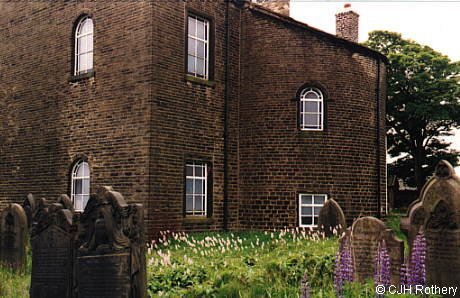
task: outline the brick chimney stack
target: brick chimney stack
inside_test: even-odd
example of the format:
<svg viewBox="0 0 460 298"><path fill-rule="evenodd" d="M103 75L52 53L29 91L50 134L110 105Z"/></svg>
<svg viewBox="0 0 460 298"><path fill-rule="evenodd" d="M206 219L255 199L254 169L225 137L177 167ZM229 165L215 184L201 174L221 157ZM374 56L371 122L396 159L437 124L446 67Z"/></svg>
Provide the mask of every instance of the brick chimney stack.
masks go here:
<svg viewBox="0 0 460 298"><path fill-rule="evenodd" d="M336 34L337 36L348 40L353 42L358 43L359 31L359 14L351 10L351 4L347 3L344 6L344 10L336 14Z"/></svg>
<svg viewBox="0 0 460 298"><path fill-rule="evenodd" d="M290 0L254 0L252 1L256 3L275 12L283 14L289 16L290 14Z"/></svg>

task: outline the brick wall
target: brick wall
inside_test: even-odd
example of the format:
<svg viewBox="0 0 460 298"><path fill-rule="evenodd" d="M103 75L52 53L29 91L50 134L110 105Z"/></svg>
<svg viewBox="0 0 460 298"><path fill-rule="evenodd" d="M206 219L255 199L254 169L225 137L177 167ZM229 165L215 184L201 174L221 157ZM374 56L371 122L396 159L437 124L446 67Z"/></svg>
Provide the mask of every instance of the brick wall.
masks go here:
<svg viewBox="0 0 460 298"><path fill-rule="evenodd" d="M0 2L0 87L7 91L0 99L0 208L10 201L21 202L27 193L52 199L61 193L70 193L70 174L73 164L79 157L87 156L91 169L91 188L101 185L111 185L128 200L145 204L147 231L152 235L163 229L190 231L294 226L298 224L297 196L301 192L326 193L341 204L349 220L361 214L375 214L377 210L377 161L381 166L381 203L385 196L384 104L379 118L381 122L380 159L376 159L376 60L361 52L357 53L323 36L252 8L229 3L228 18L224 1L187 1L120 2L114 3L81 1L61 3L41 2ZM215 42L213 48L214 74L210 84L188 79L185 74L186 17L188 10L211 20ZM212 216L198 221L184 217L184 167L187 160L205 161L212 169L212 182L208 190L212 195ZM92 15L95 30L94 77L76 82L67 81L71 73L73 25L75 21L83 12ZM295 96L301 86L310 81L323 88L327 103L327 126L325 132L300 132L297 128L297 104ZM224 220L224 204L228 207L228 220ZM384 99L384 76L380 79Z"/></svg>
<svg viewBox="0 0 460 298"><path fill-rule="evenodd" d="M327 194L341 205L349 222L360 215L375 215L377 211L378 196L384 201L385 195L384 103L382 99L380 116L376 115L377 64L375 59L355 52L332 41L325 36L298 26L279 21L256 10L246 10L243 19L242 50L242 91L240 105L240 158L241 220L246 228L269 228L298 225L298 193L314 193ZM297 126L298 104L296 94L304 84L320 87L326 97L326 127L324 131L300 131ZM380 121L381 130L380 147L381 193L377 194L377 121ZM381 88L383 98L385 88ZM381 73L386 72L382 66Z"/></svg>

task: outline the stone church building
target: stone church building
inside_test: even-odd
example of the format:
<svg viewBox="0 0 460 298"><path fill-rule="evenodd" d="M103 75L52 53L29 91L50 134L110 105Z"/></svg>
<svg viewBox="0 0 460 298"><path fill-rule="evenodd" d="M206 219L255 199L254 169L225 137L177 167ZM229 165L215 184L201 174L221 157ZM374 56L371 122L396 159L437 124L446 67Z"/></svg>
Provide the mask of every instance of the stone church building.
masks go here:
<svg viewBox="0 0 460 298"><path fill-rule="evenodd" d="M0 209L10 202L21 202L29 192L52 200L63 192L71 197L77 210L83 210L91 192L101 185L111 185L131 202L141 202L145 205L147 230L152 235L166 229L180 231L259 229L315 226L320 208L326 199L334 199L341 205L349 222L360 215L383 215L386 211L385 119L385 89L386 57L358 44L358 15L348 6L337 15L337 35L326 33L289 17L289 1L82 1L27 1L0 2Z"/></svg>

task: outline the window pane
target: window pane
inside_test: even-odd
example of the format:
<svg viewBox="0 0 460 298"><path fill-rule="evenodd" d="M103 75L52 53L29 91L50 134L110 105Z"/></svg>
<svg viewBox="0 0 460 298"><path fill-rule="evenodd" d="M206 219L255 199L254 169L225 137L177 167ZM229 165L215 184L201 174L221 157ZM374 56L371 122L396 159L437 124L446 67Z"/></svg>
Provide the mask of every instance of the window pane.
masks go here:
<svg viewBox="0 0 460 298"><path fill-rule="evenodd" d="M318 112L318 103L316 102L305 102L305 106L306 112L314 112L314 113Z"/></svg>
<svg viewBox="0 0 460 298"><path fill-rule="evenodd" d="M75 179L74 182L74 194L78 195L82 194L82 180L80 179Z"/></svg>
<svg viewBox="0 0 460 298"><path fill-rule="evenodd" d="M311 225L313 222L311 217L302 217L301 220L301 224L304 225Z"/></svg>
<svg viewBox="0 0 460 298"><path fill-rule="evenodd" d="M186 176L193 176L193 165L186 165Z"/></svg>
<svg viewBox="0 0 460 298"><path fill-rule="evenodd" d="M325 196L314 196L314 203L317 204L323 204L325 201Z"/></svg>
<svg viewBox="0 0 460 298"><path fill-rule="evenodd" d="M79 210L83 210L83 196L81 195L75 195L74 199L74 203L75 209Z"/></svg>
<svg viewBox="0 0 460 298"><path fill-rule="evenodd" d="M317 93L313 91L309 91L305 94L305 98L310 99L319 99L319 97Z"/></svg>
<svg viewBox="0 0 460 298"><path fill-rule="evenodd" d="M201 211L205 210L203 208L203 196L195 196L195 211Z"/></svg>
<svg viewBox="0 0 460 298"><path fill-rule="evenodd" d="M201 21L198 20L197 23L197 37L201 39L205 39L205 22Z"/></svg>
<svg viewBox="0 0 460 298"><path fill-rule="evenodd" d="M192 56L188 55L188 68L187 68L189 73L196 73L195 64L195 58Z"/></svg>
<svg viewBox="0 0 460 298"><path fill-rule="evenodd" d="M201 194L205 193L203 191L203 183L202 185L203 181L201 180L195 180L195 194Z"/></svg>
<svg viewBox="0 0 460 298"><path fill-rule="evenodd" d="M93 53L91 52L87 54L87 70L89 70L93 69Z"/></svg>
<svg viewBox="0 0 460 298"><path fill-rule="evenodd" d="M196 36L196 22L195 18L191 17L189 17L188 20L188 31L189 35Z"/></svg>
<svg viewBox="0 0 460 298"><path fill-rule="evenodd" d="M205 74L204 65L205 67L204 59L198 58L196 60L196 73L201 75L204 76Z"/></svg>
<svg viewBox="0 0 460 298"><path fill-rule="evenodd" d="M186 182L186 194L193 194L193 179L187 179Z"/></svg>
<svg viewBox="0 0 460 298"><path fill-rule="evenodd" d="M82 179L82 194L89 195L90 191L90 180L88 179Z"/></svg>
<svg viewBox="0 0 460 298"><path fill-rule="evenodd" d="M93 34L91 34L87 36L87 49L88 51L92 51L93 49Z"/></svg>
<svg viewBox="0 0 460 298"><path fill-rule="evenodd" d="M193 211L193 196L187 195L186 198L186 211Z"/></svg>
<svg viewBox="0 0 460 298"><path fill-rule="evenodd" d="M79 37L77 41L78 45L77 49L79 54L82 53L86 52L87 46L87 37L85 36L83 37Z"/></svg>
<svg viewBox="0 0 460 298"><path fill-rule="evenodd" d="M87 70L87 54L82 54L84 55L80 55L79 58L78 64L78 68L80 72L83 71Z"/></svg>
<svg viewBox="0 0 460 298"><path fill-rule="evenodd" d="M205 47L205 43L201 41L198 41L197 44L197 56L201 58L206 58Z"/></svg>
<svg viewBox="0 0 460 298"><path fill-rule="evenodd" d="M308 195L309 196L302 196L302 204L311 204L312 202L312 196Z"/></svg>
<svg viewBox="0 0 460 298"><path fill-rule="evenodd" d="M318 115L316 114L306 114L305 117L306 120L305 125L312 126L317 126L319 125L318 120Z"/></svg>
<svg viewBox="0 0 460 298"><path fill-rule="evenodd" d="M302 215L312 215L312 207L302 207L301 214Z"/></svg>
<svg viewBox="0 0 460 298"><path fill-rule="evenodd" d="M188 54L191 55L196 55L196 40L192 38L189 37L188 40Z"/></svg>
<svg viewBox="0 0 460 298"><path fill-rule="evenodd" d="M199 177L203 177L204 176L203 173L203 166L199 165L195 167L195 176Z"/></svg>
<svg viewBox="0 0 460 298"><path fill-rule="evenodd" d="M319 215L320 211L322 207L314 207L314 215L317 215L315 216Z"/></svg>

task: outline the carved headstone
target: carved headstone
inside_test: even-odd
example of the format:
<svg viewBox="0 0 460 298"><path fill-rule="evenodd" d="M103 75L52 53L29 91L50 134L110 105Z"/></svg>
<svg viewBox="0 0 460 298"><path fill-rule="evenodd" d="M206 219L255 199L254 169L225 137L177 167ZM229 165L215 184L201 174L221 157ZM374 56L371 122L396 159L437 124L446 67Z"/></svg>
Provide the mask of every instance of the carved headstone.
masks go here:
<svg viewBox="0 0 460 298"><path fill-rule="evenodd" d="M399 284L399 278L400 266L404 258L404 246L403 242L395 237L390 229L387 229L384 223L379 219L372 217L363 217L355 221L352 226L352 230L351 234L353 255L355 266L355 276L358 281L363 281L369 278L373 279L375 270L375 259L379 243L385 239L388 252L390 256L390 265L392 269L391 280L393 284Z"/></svg>
<svg viewBox="0 0 460 298"><path fill-rule="evenodd" d="M39 298L60 297L67 298L74 297L74 246L76 229L73 223L73 216L72 212L59 203L48 204L44 198L38 201L38 208L30 231L32 252L32 271L30 293L30 298Z"/></svg>
<svg viewBox="0 0 460 298"><path fill-rule="evenodd" d="M0 213L0 263L5 266L18 270L24 270L26 263L26 254L25 250L27 238L27 220L26 215L23 209L20 205L14 203L9 205Z"/></svg>
<svg viewBox="0 0 460 298"><path fill-rule="evenodd" d="M78 298L101 298L105 297L118 298L146 298L146 273L143 222L143 209L141 204L127 204L121 194L108 187L98 189L97 194L91 196L81 218L79 230L77 258L77 268Z"/></svg>
<svg viewBox="0 0 460 298"><path fill-rule="evenodd" d="M421 194L421 204L426 214L423 227L427 243L426 265L427 279L427 283L431 285L444 286L458 286L460 283L460 177L456 175L452 166L446 161L441 161L436 168L435 176L427 182Z"/></svg>
<svg viewBox="0 0 460 298"><path fill-rule="evenodd" d="M318 221L318 226L320 231L324 232L325 236L329 237L334 236L334 231L336 231L336 235L341 235L346 228L346 223L344 214L341 208L335 200L329 198L324 204L320 211Z"/></svg>

